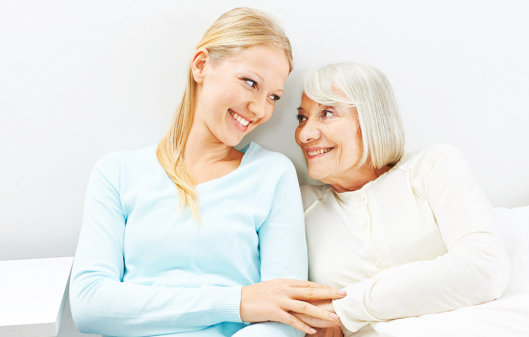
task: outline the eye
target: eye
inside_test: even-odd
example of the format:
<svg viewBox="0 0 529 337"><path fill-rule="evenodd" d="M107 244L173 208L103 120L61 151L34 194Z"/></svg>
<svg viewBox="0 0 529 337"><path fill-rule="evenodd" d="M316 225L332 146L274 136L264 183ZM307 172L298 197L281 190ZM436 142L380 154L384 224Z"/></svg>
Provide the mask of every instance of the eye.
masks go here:
<svg viewBox="0 0 529 337"><path fill-rule="evenodd" d="M328 110L326 109L321 112L320 118L325 119L334 117L334 111L330 110Z"/></svg>
<svg viewBox="0 0 529 337"><path fill-rule="evenodd" d="M273 94L271 96L270 94L270 99L274 101L278 101L281 97L277 95Z"/></svg>
<svg viewBox="0 0 529 337"><path fill-rule="evenodd" d="M249 85L252 88L256 88L257 86L257 82L251 79L247 78L243 78L243 82L244 80L248 86Z"/></svg>
<svg viewBox="0 0 529 337"><path fill-rule="evenodd" d="M297 121L298 119L298 124L300 125L306 122L307 121L307 117L305 115L301 114L298 113L296 116Z"/></svg>

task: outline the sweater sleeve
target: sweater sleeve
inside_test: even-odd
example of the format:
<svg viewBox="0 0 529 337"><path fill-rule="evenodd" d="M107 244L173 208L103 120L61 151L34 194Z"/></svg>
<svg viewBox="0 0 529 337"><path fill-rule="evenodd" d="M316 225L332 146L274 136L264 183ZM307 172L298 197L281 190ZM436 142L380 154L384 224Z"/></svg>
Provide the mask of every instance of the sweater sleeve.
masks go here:
<svg viewBox="0 0 529 337"><path fill-rule="evenodd" d="M479 187L462 155L450 146L442 145L433 148L425 152L414 178L415 193L428 200L429 204L438 224L441 235L447 249L447 253L432 260L414 262L382 270L370 278L345 288L347 294L346 298L334 301L335 309L347 329L354 332L370 322L394 319L448 311L462 307L479 304L498 298L506 288L509 278L509 261L502 241L492 232L493 218L491 206Z"/></svg>
<svg viewBox="0 0 529 337"><path fill-rule="evenodd" d="M303 209L297 176L293 164L286 158L282 157L273 162L275 166L284 163L285 169L276 186L272 205L269 215L258 231L259 237L261 264L261 280L265 281L277 278L285 278L303 280L307 280L308 268ZM302 337L304 333L288 325L275 322L265 322L250 325L240 330L234 337L266 337L270 336L285 337Z"/></svg>
<svg viewBox="0 0 529 337"><path fill-rule="evenodd" d="M72 272L70 287L70 300L73 319L79 330L86 333L121 336L134 336L157 335L196 330L222 322L241 322L239 314L241 287L210 287L184 288L142 285L122 282L125 269L123 255L126 218L120 200L120 165L116 158L107 156L100 160L93 171L88 184L82 227Z"/></svg>

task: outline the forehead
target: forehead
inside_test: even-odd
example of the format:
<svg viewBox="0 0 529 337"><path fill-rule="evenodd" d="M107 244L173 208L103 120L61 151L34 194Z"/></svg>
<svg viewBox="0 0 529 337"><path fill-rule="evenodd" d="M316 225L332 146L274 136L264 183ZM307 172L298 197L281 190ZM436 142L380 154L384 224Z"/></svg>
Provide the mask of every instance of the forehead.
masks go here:
<svg viewBox="0 0 529 337"><path fill-rule="evenodd" d="M298 108L308 113L316 113L322 110L326 109L331 108L339 112L343 115L353 116L357 115L356 108L351 105L342 103L338 103L331 105L327 105L321 104L313 100L304 93L302 95L300 107Z"/></svg>
<svg viewBox="0 0 529 337"><path fill-rule="evenodd" d="M289 73L289 64L288 59L283 49L279 47L262 45L260 46L255 46L239 50L221 61L220 67L236 72L252 72L261 77L265 84L270 86L277 87L282 89L285 81Z"/></svg>
<svg viewBox="0 0 529 337"><path fill-rule="evenodd" d="M303 92L302 94L301 101L300 105L298 109L307 110L307 111L322 107L324 106L316 102L310 98Z"/></svg>
<svg viewBox="0 0 529 337"><path fill-rule="evenodd" d="M351 106L349 105L337 102L333 104L324 104L317 102L312 99L304 92L303 91L301 99L300 108L304 109L327 108L331 107L334 108L347 108Z"/></svg>

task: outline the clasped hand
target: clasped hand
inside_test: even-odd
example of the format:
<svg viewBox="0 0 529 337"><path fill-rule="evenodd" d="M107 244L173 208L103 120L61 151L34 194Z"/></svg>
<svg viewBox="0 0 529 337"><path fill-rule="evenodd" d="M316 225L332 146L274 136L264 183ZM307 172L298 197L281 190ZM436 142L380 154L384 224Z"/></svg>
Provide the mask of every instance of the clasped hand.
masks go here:
<svg viewBox="0 0 529 337"><path fill-rule="evenodd" d="M332 300L343 298L347 294L343 291L309 281L282 279L274 279L242 287L240 313L241 319L246 322L278 321L290 325L308 334L316 333L315 327L331 327L339 325L340 321L332 308Z"/></svg>

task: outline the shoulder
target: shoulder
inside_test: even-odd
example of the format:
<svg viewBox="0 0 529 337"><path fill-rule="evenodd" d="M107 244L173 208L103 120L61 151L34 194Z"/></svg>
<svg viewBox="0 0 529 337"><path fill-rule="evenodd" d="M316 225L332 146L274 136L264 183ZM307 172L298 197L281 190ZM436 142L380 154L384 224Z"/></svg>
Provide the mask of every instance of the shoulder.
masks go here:
<svg viewBox="0 0 529 337"><path fill-rule="evenodd" d="M296 171L294 166L291 160L285 155L281 153L270 150L263 147L256 143L251 142L245 149L248 157L248 163L254 165L258 165L262 171L279 174L283 174L287 173L296 175Z"/></svg>
<svg viewBox="0 0 529 337"><path fill-rule="evenodd" d="M112 152L104 155L98 160L94 166L93 172L96 172L110 179L110 178L117 179L122 174L125 169L132 169L135 167L142 167L148 165L152 162L152 158L156 158L156 151L157 145L151 145L135 150Z"/></svg>
<svg viewBox="0 0 529 337"><path fill-rule="evenodd" d="M261 145L252 142L246 147L253 160L257 160L269 162L273 165L289 166L293 166L291 160L285 155L279 152L273 151L261 146Z"/></svg>
<svg viewBox="0 0 529 337"><path fill-rule="evenodd" d="M466 161L463 154L454 146L447 144L437 144L417 152L408 154L403 160L404 161L400 166L405 169L408 168L413 171L420 172L428 171L432 169L447 167L445 168L456 167L466 165Z"/></svg>
<svg viewBox="0 0 529 337"><path fill-rule="evenodd" d="M448 186L449 182L473 179L473 173L462 152L453 146L448 144L438 144L430 147L411 155L409 160L403 166L408 167L410 176L414 190L419 195L425 195L430 186L435 185L443 185Z"/></svg>
<svg viewBox="0 0 529 337"><path fill-rule="evenodd" d="M459 159L463 158L462 152L455 147L449 144L437 144L426 149L422 151L424 157L434 161L441 159L448 159L455 158Z"/></svg>

